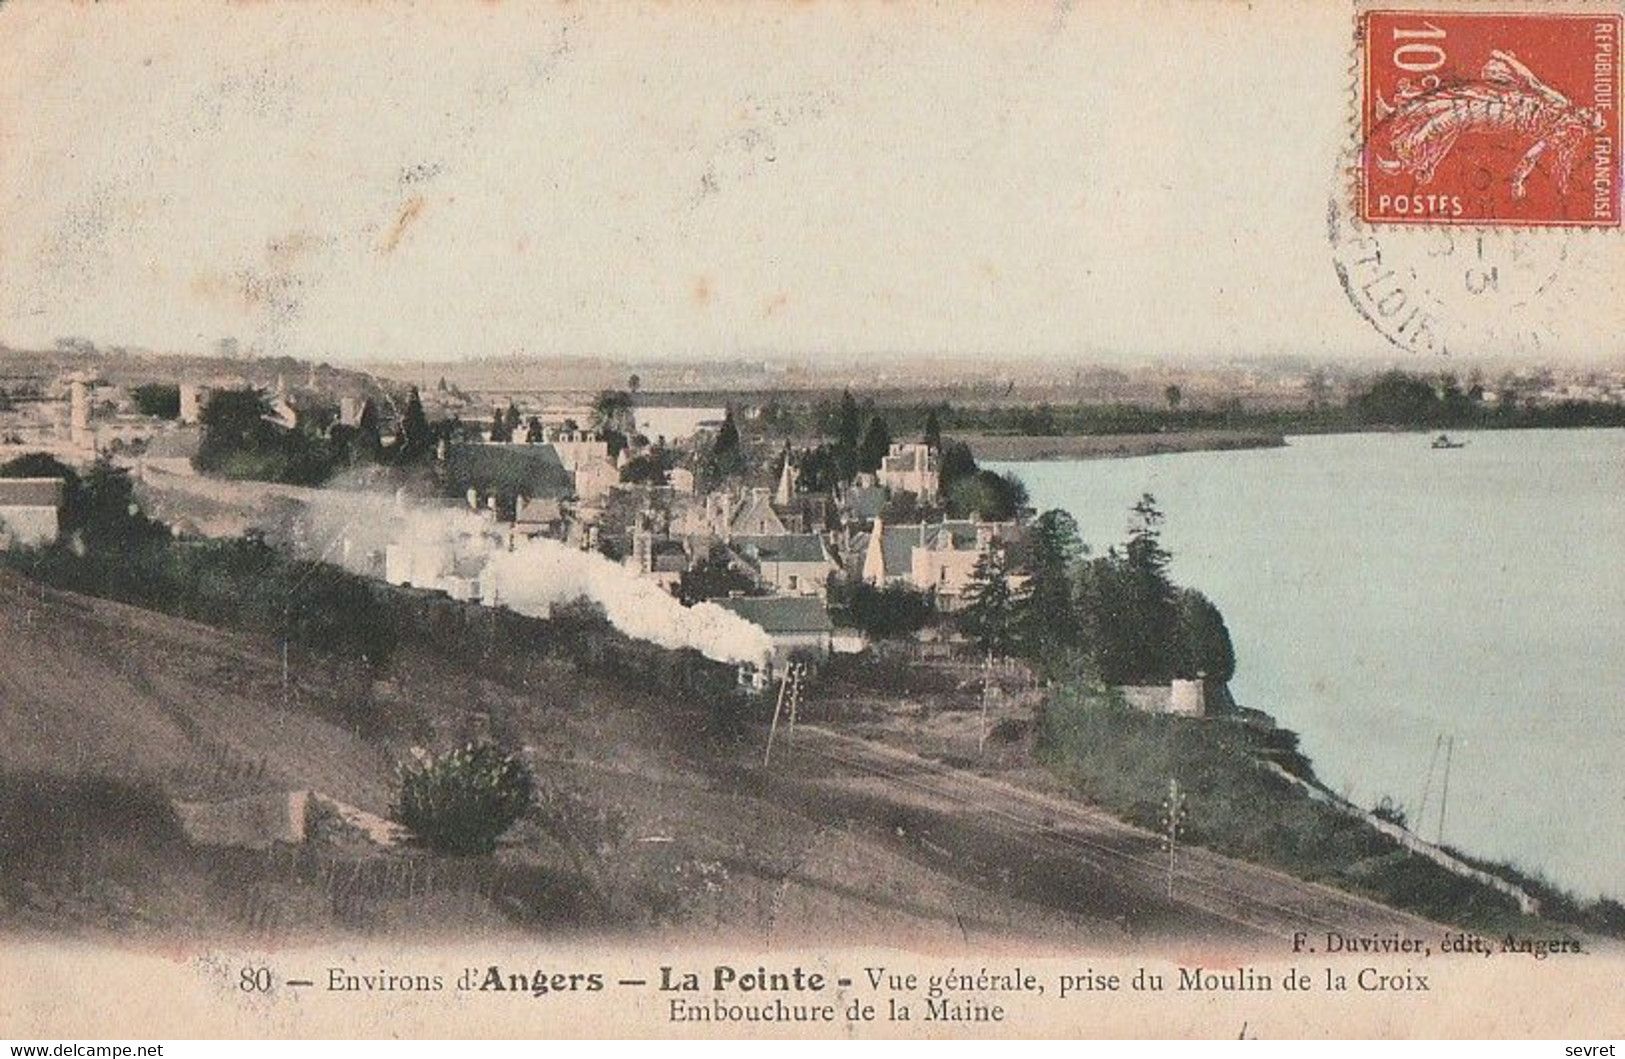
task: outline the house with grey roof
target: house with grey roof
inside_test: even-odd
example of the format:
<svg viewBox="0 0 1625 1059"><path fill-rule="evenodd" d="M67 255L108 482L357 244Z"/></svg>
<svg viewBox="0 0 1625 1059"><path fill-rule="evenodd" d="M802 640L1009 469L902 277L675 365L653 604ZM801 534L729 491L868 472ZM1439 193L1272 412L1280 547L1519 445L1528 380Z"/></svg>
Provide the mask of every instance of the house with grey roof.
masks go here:
<svg viewBox="0 0 1625 1059"><path fill-rule="evenodd" d="M990 548L1012 542L1019 532L1016 522L997 523L966 520L945 520L938 523L886 524L878 517L871 533L854 536L851 553L862 557L857 576L874 586L905 584L919 591L932 593L942 609L954 609L961 604L980 557Z"/></svg>
<svg viewBox="0 0 1625 1059"><path fill-rule="evenodd" d="M826 597L829 579L840 572L840 567L821 536L817 534L786 534L765 536L748 535L733 537L730 547L752 571L760 584L780 594Z"/></svg>
<svg viewBox="0 0 1625 1059"><path fill-rule="evenodd" d="M61 478L0 478L0 550L48 545L56 542L60 533L59 514L63 505L65 484Z"/></svg>
<svg viewBox="0 0 1625 1059"><path fill-rule="evenodd" d="M773 645L771 667L776 670L787 664L796 654L810 654L819 659L827 658L830 653L834 626L823 599L812 596L768 596L764 597L732 597L713 601L718 605L745 619L764 631Z"/></svg>
<svg viewBox="0 0 1625 1059"><path fill-rule="evenodd" d="M477 490L481 495L495 494L512 503L522 496L529 499L560 498L572 495L575 489L574 476L551 445L500 445L472 443L448 445L443 472L456 492L461 493L470 488Z"/></svg>

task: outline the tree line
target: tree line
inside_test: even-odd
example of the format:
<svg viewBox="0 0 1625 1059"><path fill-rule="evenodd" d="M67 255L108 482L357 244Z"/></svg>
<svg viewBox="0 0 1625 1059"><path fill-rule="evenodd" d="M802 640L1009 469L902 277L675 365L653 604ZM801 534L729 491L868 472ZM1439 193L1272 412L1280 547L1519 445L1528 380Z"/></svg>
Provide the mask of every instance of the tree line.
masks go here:
<svg viewBox="0 0 1625 1059"><path fill-rule="evenodd" d="M1160 539L1164 517L1149 493L1132 508L1133 519L1127 539L1098 556L1091 556L1070 513L1049 509L1033 521L1020 542L1007 548L991 547L980 556L959 615L960 626L985 650L995 655L1026 657L1054 676L1074 673L1081 667L1111 684L1148 684L1201 676L1224 683L1234 675L1235 655L1228 631L1217 607L1198 591L1178 586L1170 575L1171 555Z"/></svg>

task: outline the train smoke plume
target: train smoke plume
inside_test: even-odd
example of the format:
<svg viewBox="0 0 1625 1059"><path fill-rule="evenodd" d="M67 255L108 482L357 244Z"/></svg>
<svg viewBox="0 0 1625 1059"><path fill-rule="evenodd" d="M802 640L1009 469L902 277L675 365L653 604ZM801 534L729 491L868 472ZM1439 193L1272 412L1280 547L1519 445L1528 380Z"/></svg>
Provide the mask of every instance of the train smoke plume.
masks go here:
<svg viewBox="0 0 1625 1059"><path fill-rule="evenodd" d="M404 505L375 494L328 490L310 512L315 541L326 541L324 557L360 572L373 573L373 558L392 548L410 550L414 570L476 573L486 598L519 613L545 617L553 606L583 599L599 604L614 627L628 636L672 649L691 648L715 662L764 664L773 650L770 640L761 628L712 602L686 607L659 586L608 558L547 539L511 539L505 528L464 508L439 509ZM431 577L420 574L412 581L420 587L435 587Z"/></svg>

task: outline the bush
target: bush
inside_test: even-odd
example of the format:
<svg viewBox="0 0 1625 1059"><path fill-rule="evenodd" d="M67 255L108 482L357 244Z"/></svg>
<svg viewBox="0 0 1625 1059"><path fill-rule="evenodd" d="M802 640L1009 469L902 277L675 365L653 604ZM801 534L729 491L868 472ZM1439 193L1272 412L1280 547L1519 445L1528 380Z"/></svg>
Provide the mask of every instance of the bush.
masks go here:
<svg viewBox="0 0 1625 1059"><path fill-rule="evenodd" d="M489 853L495 849L498 838L525 815L532 803L534 784L528 768L514 756L490 744L472 744L401 768L401 790L393 815L425 845L440 852L461 856Z"/></svg>
<svg viewBox="0 0 1625 1059"><path fill-rule="evenodd" d="M911 635L927 625L936 611L930 597L906 585L896 584L878 588L860 581L849 585L836 586L830 593L830 603L840 622L850 624L876 639L904 638Z"/></svg>

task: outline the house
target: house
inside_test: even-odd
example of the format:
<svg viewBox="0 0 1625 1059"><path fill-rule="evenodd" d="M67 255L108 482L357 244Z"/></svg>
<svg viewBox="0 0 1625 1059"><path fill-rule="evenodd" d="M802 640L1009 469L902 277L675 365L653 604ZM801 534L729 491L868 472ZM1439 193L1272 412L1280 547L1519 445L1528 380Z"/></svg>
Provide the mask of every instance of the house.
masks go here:
<svg viewBox="0 0 1625 1059"><path fill-rule="evenodd" d="M771 641L773 649L771 667L776 670L787 664L795 655L810 654L821 660L830 654L834 627L823 600L810 596L771 596L767 597L733 597L717 600L716 604L745 619L763 630Z"/></svg>
<svg viewBox="0 0 1625 1059"><path fill-rule="evenodd" d="M782 536L790 532L773 506L770 495L766 489L752 489L735 508L727 524L726 540L736 536Z"/></svg>
<svg viewBox="0 0 1625 1059"><path fill-rule="evenodd" d="M585 459L574 467L574 492L579 499L592 504L603 499L620 484L620 471L606 456Z"/></svg>
<svg viewBox="0 0 1625 1059"><path fill-rule="evenodd" d="M764 489L754 489L739 496L726 490L713 491L702 498L683 498L672 505L670 533L690 540L705 539L728 541L737 536L783 536L791 531L771 501L771 491Z"/></svg>
<svg viewBox="0 0 1625 1059"><path fill-rule="evenodd" d="M887 525L878 517L871 532L853 537L852 554L863 558L855 573L871 585L905 584L919 591L934 593L941 608L952 610L961 604L982 555L995 544L1007 543L1016 537L1017 529L1015 522L995 523L965 520L947 520L934 524L923 523Z"/></svg>
<svg viewBox="0 0 1625 1059"><path fill-rule="evenodd" d="M912 551L922 538L923 526L918 524L885 525L884 520L877 517L870 533L854 535L849 553L857 566L856 575L864 581L878 588L891 584L911 584L913 570Z"/></svg>
<svg viewBox="0 0 1625 1059"><path fill-rule="evenodd" d="M935 449L927 445L914 443L893 443L888 455L883 457L877 475L878 483L894 493L905 491L913 494L925 503L935 502L938 496L940 481L940 461Z"/></svg>
<svg viewBox="0 0 1625 1059"><path fill-rule="evenodd" d="M298 426L298 414L290 399L290 393L284 376L278 374L275 392L269 402L269 412L264 418L269 422L285 430L295 430Z"/></svg>
<svg viewBox="0 0 1625 1059"><path fill-rule="evenodd" d="M634 531L631 551L626 560L627 567L640 576L652 580L674 595L678 592L682 578L691 566L690 556L682 542L658 537L647 529L641 527Z"/></svg>
<svg viewBox="0 0 1625 1059"><path fill-rule="evenodd" d="M889 490L878 484L868 475L862 475L841 494L841 507L847 519L852 523L866 524L880 516L890 497Z"/></svg>
<svg viewBox="0 0 1625 1059"><path fill-rule="evenodd" d="M198 428L185 426L156 433L148 440L139 459L139 475L144 478L149 470L187 476L196 474L192 462L201 444L201 432Z"/></svg>
<svg viewBox="0 0 1625 1059"><path fill-rule="evenodd" d="M567 520L561 500L557 497L530 498L522 495L516 501L514 535L524 537L544 537L558 540L564 536Z"/></svg>
<svg viewBox="0 0 1625 1059"><path fill-rule="evenodd" d="M1175 678L1165 685L1125 685L1118 688L1127 703L1132 707L1143 712L1201 718L1207 715L1207 682L1205 676L1199 675L1194 679Z"/></svg>
<svg viewBox="0 0 1625 1059"><path fill-rule="evenodd" d="M610 462L608 441L595 431L557 430L547 430L544 436L566 469L576 472L582 465L597 461Z"/></svg>
<svg viewBox="0 0 1625 1059"><path fill-rule="evenodd" d="M550 445L495 445L475 443L456 443L448 446L444 463L444 473L448 483L457 491L473 488L483 495L494 494L509 502L523 496L533 500L569 496L575 487L574 477L564 466L557 452Z"/></svg>
<svg viewBox="0 0 1625 1059"><path fill-rule="evenodd" d="M731 542L732 550L743 558L756 575L759 583L781 594L827 596L828 578L840 572L840 567L821 537L816 534L788 534L775 536L735 536Z"/></svg>
<svg viewBox="0 0 1625 1059"><path fill-rule="evenodd" d="M65 482L58 478L0 478L0 550L47 545L57 542L60 531L59 514L63 505Z"/></svg>
<svg viewBox="0 0 1625 1059"><path fill-rule="evenodd" d="M181 382L178 387L179 398L178 421L184 425L193 425L200 423L203 407L207 398L207 390L198 384L189 382Z"/></svg>

